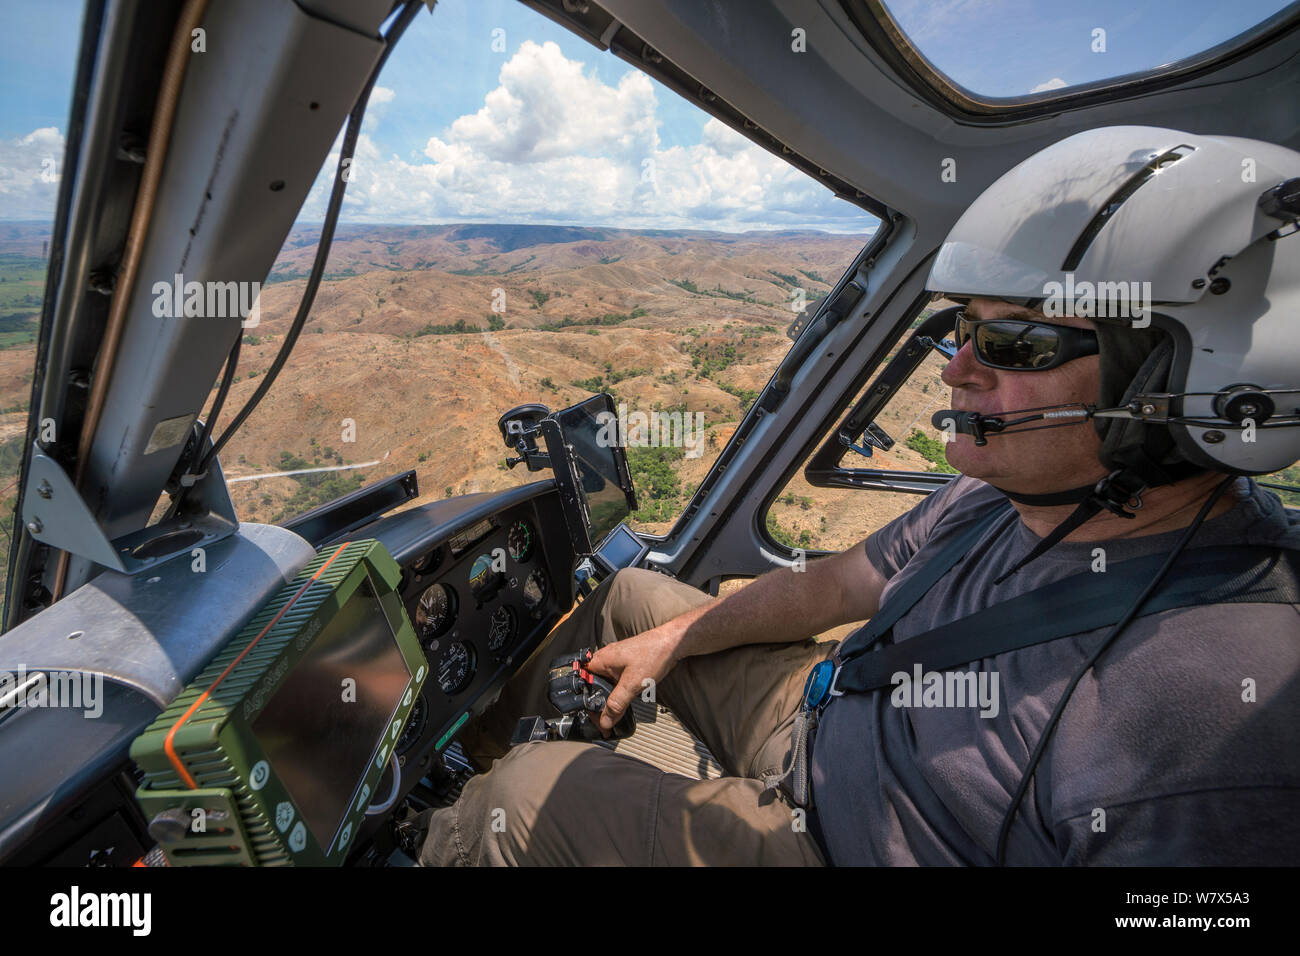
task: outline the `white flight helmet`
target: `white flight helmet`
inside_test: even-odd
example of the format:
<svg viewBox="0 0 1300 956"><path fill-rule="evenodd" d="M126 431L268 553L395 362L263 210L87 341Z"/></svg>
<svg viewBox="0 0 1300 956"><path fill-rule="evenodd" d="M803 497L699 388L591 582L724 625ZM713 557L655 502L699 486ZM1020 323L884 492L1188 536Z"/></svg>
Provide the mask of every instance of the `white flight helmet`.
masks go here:
<svg viewBox="0 0 1300 956"><path fill-rule="evenodd" d="M1266 474L1300 460L1300 269L1300 153L1266 142L1138 126L1118 126L1077 133L1033 155L1000 177L965 211L938 252L926 288L949 296L1001 298L1058 315L1069 309L1092 320L1098 329L1102 382L1094 424L1103 440L1102 463L1144 475L1144 485L1163 484L1200 469L1241 474Z"/></svg>

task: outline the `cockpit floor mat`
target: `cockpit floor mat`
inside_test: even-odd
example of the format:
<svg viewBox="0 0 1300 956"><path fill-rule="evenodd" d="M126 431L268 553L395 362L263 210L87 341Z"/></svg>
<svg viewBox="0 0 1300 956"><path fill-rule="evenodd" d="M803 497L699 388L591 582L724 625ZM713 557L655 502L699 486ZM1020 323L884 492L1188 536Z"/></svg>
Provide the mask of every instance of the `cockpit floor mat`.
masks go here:
<svg viewBox="0 0 1300 956"><path fill-rule="evenodd" d="M722 768L703 743L696 739L668 709L636 698L632 705L637 724L635 733L630 737L615 741L597 743L622 754L640 759L662 770L696 779L710 779L722 776Z"/></svg>

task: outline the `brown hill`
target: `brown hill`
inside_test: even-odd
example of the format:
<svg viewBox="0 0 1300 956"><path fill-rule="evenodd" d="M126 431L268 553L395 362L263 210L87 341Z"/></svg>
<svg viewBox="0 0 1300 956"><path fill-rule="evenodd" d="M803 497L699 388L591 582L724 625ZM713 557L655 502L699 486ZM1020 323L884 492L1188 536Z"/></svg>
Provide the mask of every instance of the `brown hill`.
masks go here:
<svg viewBox="0 0 1300 956"><path fill-rule="evenodd" d="M826 293L865 238L807 235L652 234L545 227L352 227L337 238L307 328L279 382L224 455L232 479L295 467L379 461L355 472L367 481L412 467L418 471L423 501L467 491L500 488L537 476L506 471L496 419L507 407L530 400L562 408L599 389L611 392L631 410L680 409L703 412L709 430L736 423L790 344L783 332L794 316L788 305L797 287L809 302ZM262 295L262 321L248 336L226 417L239 407L272 359L297 304L314 251L311 229L291 236ZM241 513L258 520L278 519L314 500L296 476L231 483ZM703 458L679 461L683 496L717 451L711 448ZM344 420L355 422L356 442L343 442Z"/></svg>
<svg viewBox="0 0 1300 956"><path fill-rule="evenodd" d="M507 470L496 422L502 410L530 400L561 408L603 389L631 411L672 410L704 413L701 456L668 459L679 483L656 502L648 487L638 487L644 511L636 525L654 533L667 530L790 345L785 333L797 289L810 304L826 293L865 241L865 237L799 233L737 235L509 226L351 227L340 229L310 318L289 362L268 396L223 453L223 465L241 518L280 521L361 484L414 467L424 501L535 480L539 475ZM779 531L810 547L844 548L915 502L913 497L807 489L798 475L771 510ZM315 250L315 229L292 232L262 292L260 325L247 330L238 373L219 431L249 396L274 357L298 302ZM31 378L31 348L0 349L0 442L20 439ZM924 469L926 462L901 444L879 465ZM29 254L43 236L23 227L7 238ZM343 465L357 468L268 478L255 475Z"/></svg>

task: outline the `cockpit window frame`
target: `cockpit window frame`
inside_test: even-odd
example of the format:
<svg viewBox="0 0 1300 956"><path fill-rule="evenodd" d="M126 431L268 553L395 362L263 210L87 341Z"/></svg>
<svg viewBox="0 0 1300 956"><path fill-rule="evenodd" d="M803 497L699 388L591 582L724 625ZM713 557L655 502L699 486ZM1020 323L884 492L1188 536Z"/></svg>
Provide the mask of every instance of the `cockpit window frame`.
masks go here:
<svg viewBox="0 0 1300 956"><path fill-rule="evenodd" d="M891 14L883 0L840 0L841 8L871 46L926 101L948 115L969 122L1002 124L1145 94L1212 71L1249 54L1300 27L1300 2L1293 3L1250 29L1194 55L1154 69L1017 97L992 97L979 94L953 81L918 49Z"/></svg>

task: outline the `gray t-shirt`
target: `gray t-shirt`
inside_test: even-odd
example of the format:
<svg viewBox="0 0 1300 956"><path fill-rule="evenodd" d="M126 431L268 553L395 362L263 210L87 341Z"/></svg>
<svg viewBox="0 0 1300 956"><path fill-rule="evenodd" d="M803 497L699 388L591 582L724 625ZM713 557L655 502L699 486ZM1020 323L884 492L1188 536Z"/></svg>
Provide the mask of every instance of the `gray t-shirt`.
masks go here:
<svg viewBox="0 0 1300 956"><path fill-rule="evenodd" d="M1012 864L1300 864L1300 606L1244 603L1168 610L1133 620L1075 688L1010 829L1006 860ZM891 688L838 698L827 708L814 744L812 774L817 813L834 864L992 864L1000 823L1041 733L1070 678L1110 631L1108 627L983 659L964 668L999 678L997 715L982 718L980 705L927 707ZM894 639L900 641L1094 566L1094 548L1103 547L1107 564L1171 549L1182 531L1109 541L1059 543L996 587L992 582L1041 540L1011 511L893 627ZM869 537L866 547L870 562L888 579L881 601L988 508L1005 499L991 486L963 475ZM1224 493L1237 499L1233 509L1202 524L1188 547L1240 544L1300 547L1300 512L1286 510L1276 496L1241 478Z"/></svg>

